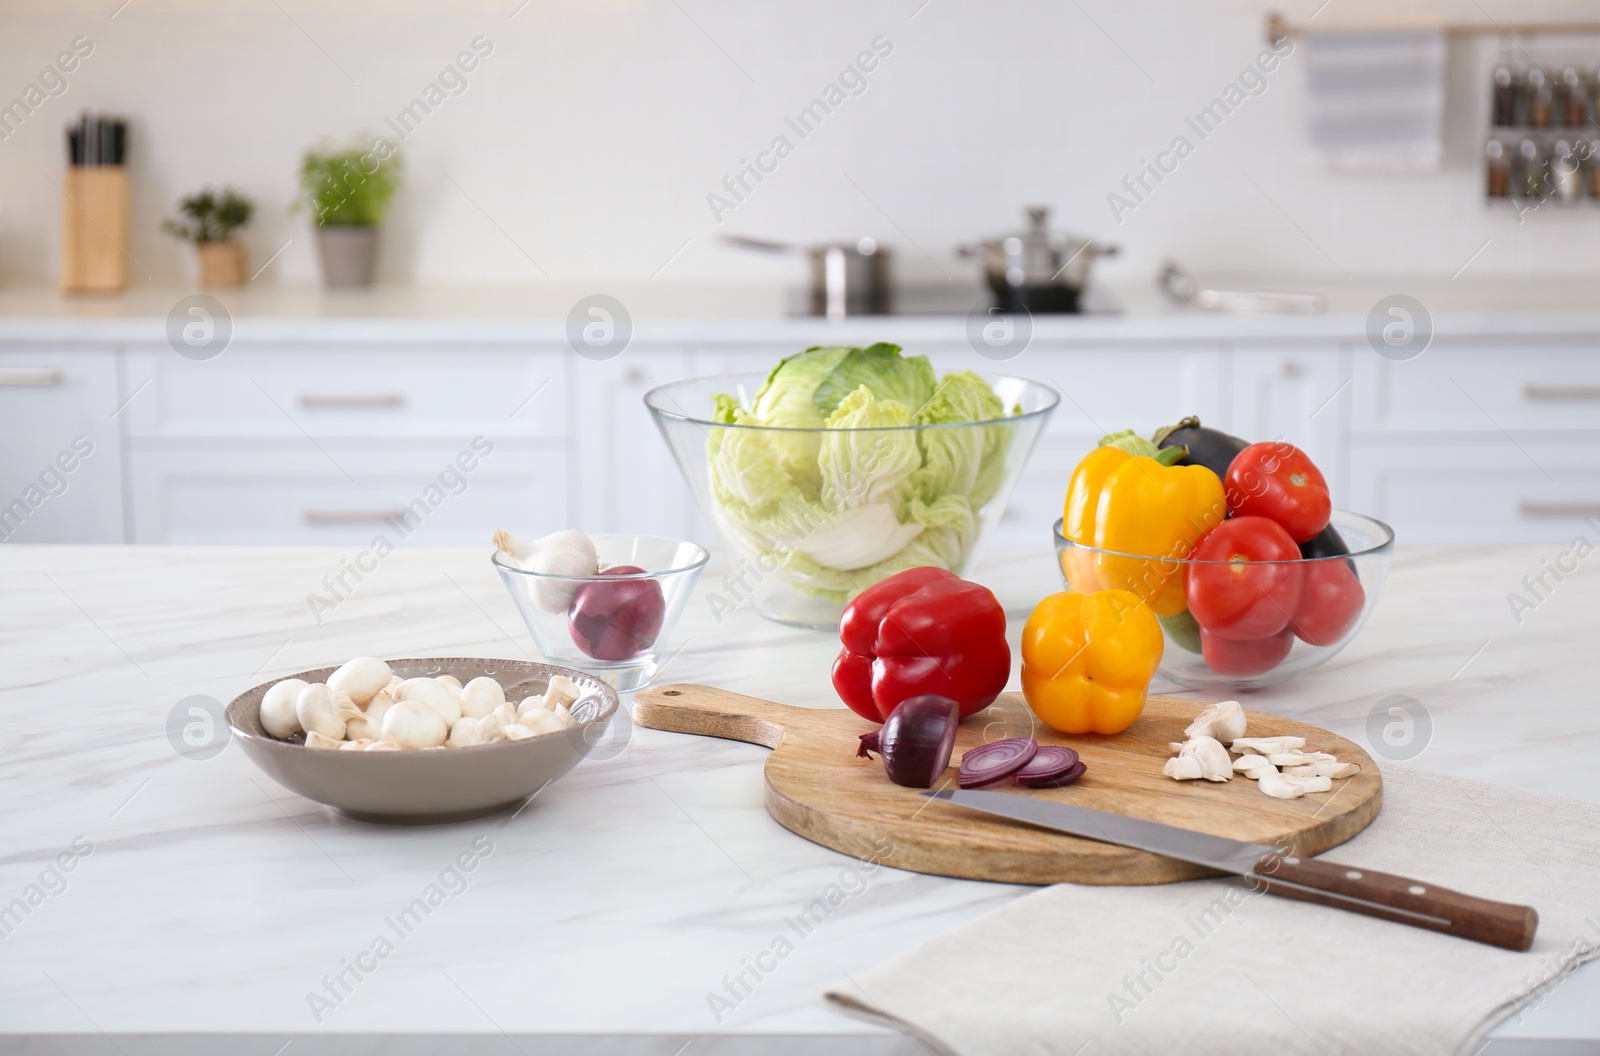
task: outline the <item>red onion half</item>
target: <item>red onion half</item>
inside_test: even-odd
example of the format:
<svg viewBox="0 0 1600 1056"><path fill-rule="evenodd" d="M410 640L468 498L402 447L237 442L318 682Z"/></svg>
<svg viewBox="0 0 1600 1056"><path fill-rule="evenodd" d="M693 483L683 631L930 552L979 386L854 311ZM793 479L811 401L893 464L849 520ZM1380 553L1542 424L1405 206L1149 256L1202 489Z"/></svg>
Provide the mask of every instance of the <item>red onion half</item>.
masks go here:
<svg viewBox="0 0 1600 1056"><path fill-rule="evenodd" d="M857 756L870 759L873 751L881 752L887 776L896 784L917 788L930 788L949 765L959 720L959 704L951 698L930 694L909 698L897 705L881 727L861 736Z"/></svg>

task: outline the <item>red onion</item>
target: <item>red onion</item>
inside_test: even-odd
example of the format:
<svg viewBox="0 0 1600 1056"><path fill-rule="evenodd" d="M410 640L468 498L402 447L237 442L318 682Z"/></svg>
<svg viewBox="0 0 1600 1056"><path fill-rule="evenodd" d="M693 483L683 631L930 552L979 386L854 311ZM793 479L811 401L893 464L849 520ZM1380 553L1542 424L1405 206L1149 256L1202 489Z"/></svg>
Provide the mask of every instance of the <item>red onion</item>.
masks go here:
<svg viewBox="0 0 1600 1056"><path fill-rule="evenodd" d="M965 753L960 764L958 783L961 788L972 788L993 783L1022 769L1034 756L1039 749L1038 743L1031 738L1021 737L987 743Z"/></svg>
<svg viewBox="0 0 1600 1056"><path fill-rule="evenodd" d="M1078 764L1079 756L1075 750L1057 746L1048 745L1040 747L1031 760L1013 775L1016 784L1038 787L1039 782L1051 780L1061 776Z"/></svg>
<svg viewBox="0 0 1600 1056"><path fill-rule="evenodd" d="M894 709L881 727L861 736L857 756L870 759L873 751L881 752L887 775L893 783L908 787L930 788L949 765L959 719L959 703L947 697L929 694L906 699Z"/></svg>

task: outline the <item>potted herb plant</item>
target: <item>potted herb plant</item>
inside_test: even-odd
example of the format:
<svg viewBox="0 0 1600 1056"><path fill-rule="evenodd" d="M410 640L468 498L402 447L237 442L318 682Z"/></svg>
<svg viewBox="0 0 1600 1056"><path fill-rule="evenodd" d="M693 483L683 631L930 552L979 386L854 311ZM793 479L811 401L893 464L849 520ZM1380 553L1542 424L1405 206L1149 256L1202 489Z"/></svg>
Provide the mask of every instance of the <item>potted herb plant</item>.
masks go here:
<svg viewBox="0 0 1600 1056"><path fill-rule="evenodd" d="M199 279L202 286L238 286L244 282L244 245L233 234L249 223L255 205L249 200L231 189L225 188L220 191L206 189L179 200L179 216L165 220L162 228L174 236L194 244L199 268Z"/></svg>
<svg viewBox="0 0 1600 1056"><path fill-rule="evenodd" d="M376 262L377 228L398 185L400 157L388 140L377 138L370 149L354 146L339 148L313 148L304 155L299 173L302 196L298 204L312 212L316 227L320 259L326 284L331 287L360 287L372 284Z"/></svg>

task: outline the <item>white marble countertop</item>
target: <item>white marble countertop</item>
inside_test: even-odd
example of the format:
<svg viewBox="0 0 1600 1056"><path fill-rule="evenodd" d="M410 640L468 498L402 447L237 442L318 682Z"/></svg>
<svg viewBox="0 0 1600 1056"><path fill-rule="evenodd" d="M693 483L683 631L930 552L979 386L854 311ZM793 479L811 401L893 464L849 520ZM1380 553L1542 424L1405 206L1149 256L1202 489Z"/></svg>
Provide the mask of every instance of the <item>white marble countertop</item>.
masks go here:
<svg viewBox="0 0 1600 1056"><path fill-rule="evenodd" d="M761 808L761 747L638 730L614 758L586 761L516 815L441 827L389 828L348 821L273 784L231 746L204 760L180 755L169 738L169 716L187 717L188 696L225 700L258 681L361 654L526 656L532 646L481 549L400 548L318 624L304 599L349 554L328 548L52 547L0 547L8 609L0 630L0 702L7 732L0 781L0 904L26 895L60 853L74 866L21 918L0 928L0 1048L33 1052L116 1051L126 1053L253 1052L428 1052L492 1052L565 1050L674 1054L695 1038L703 1051L916 1053L909 1040L825 1006L823 988L1024 894L1029 889L882 870L718 1023L706 997L786 929L784 921L838 878L849 859L791 835ZM1554 554L1535 548L1400 550L1385 594L1362 635L1332 664L1245 702L1327 727L1369 746L1368 715L1391 693L1413 696L1432 720L1426 748L1408 765L1600 802L1595 641L1600 628L1600 578L1584 563L1518 623L1505 598ZM664 680L705 682L805 706L836 706L827 675L833 637L765 623L747 608L715 620L702 602L713 570L680 627ZM464 850L490 847L457 890L318 1023L307 1001ZM1030 603L1055 584L1047 549L992 552L972 574L994 586L1012 612L1013 638ZM1574 980L1509 1034L1600 1037L1600 1000Z"/></svg>
<svg viewBox="0 0 1600 1056"><path fill-rule="evenodd" d="M659 281L540 282L517 285L383 284L367 290L330 291L308 286L255 285L207 291L231 317L235 342L288 343L327 341L530 343L566 344L567 318L580 298L601 293L622 302L638 344L771 344L787 348L819 343L965 343L969 311L989 300L975 276L952 276L948 287L917 287L900 293L900 315L853 318L837 323L794 313L797 290L769 283L698 283ZM1369 313L1381 299L1401 293L1422 302L1437 336L1475 338L1534 336L1592 341L1600 332L1600 308L1591 283L1545 280L1456 281L1242 275L1208 277L1207 285L1223 289L1319 292L1328 298L1328 311L1313 315L1256 315L1207 312L1173 305L1148 278L1104 283L1085 295L1097 310L1085 315L1032 317L1033 340L1097 345L1158 342L1310 342L1365 341ZM121 294L67 296L43 284L0 287L0 342L165 342L168 316L196 287L139 280Z"/></svg>

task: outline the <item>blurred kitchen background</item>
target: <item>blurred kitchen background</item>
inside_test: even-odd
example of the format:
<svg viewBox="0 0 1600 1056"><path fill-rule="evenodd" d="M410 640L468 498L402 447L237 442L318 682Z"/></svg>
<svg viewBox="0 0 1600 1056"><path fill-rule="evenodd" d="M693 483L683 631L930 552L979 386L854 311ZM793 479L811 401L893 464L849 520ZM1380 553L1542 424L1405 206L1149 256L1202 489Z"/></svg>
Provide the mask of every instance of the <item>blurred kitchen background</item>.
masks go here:
<svg viewBox="0 0 1600 1056"><path fill-rule="evenodd" d="M139 0L12 2L0 14L0 538L15 542L367 543L380 531L421 541L486 543L491 529L652 530L712 541L640 400L654 385L701 374L765 368L808 345L893 341L945 368L1003 370L1054 385L1064 400L991 540L1043 544L1073 463L1103 431L1157 428L1190 414L1254 440L1281 436L1313 453L1343 505L1390 519L1404 543L1568 541L1600 519L1600 9L1592 3L1398 4L1106 2L736 4L722 0L467 3ZM373 162L399 181L377 228L373 283L330 289L312 208L293 211L304 152L380 138L403 160ZM253 203L234 285L198 284L201 253L162 225L201 188L230 188ZM1047 262L1013 260L1037 311L1005 314L1006 237ZM839 249L835 255L753 250L728 236ZM858 286L833 302L811 285L847 272ZM87 113L111 133L81 131L70 159L67 129ZM1029 237L1027 207L1049 207ZM481 436L493 453L463 460Z"/></svg>

